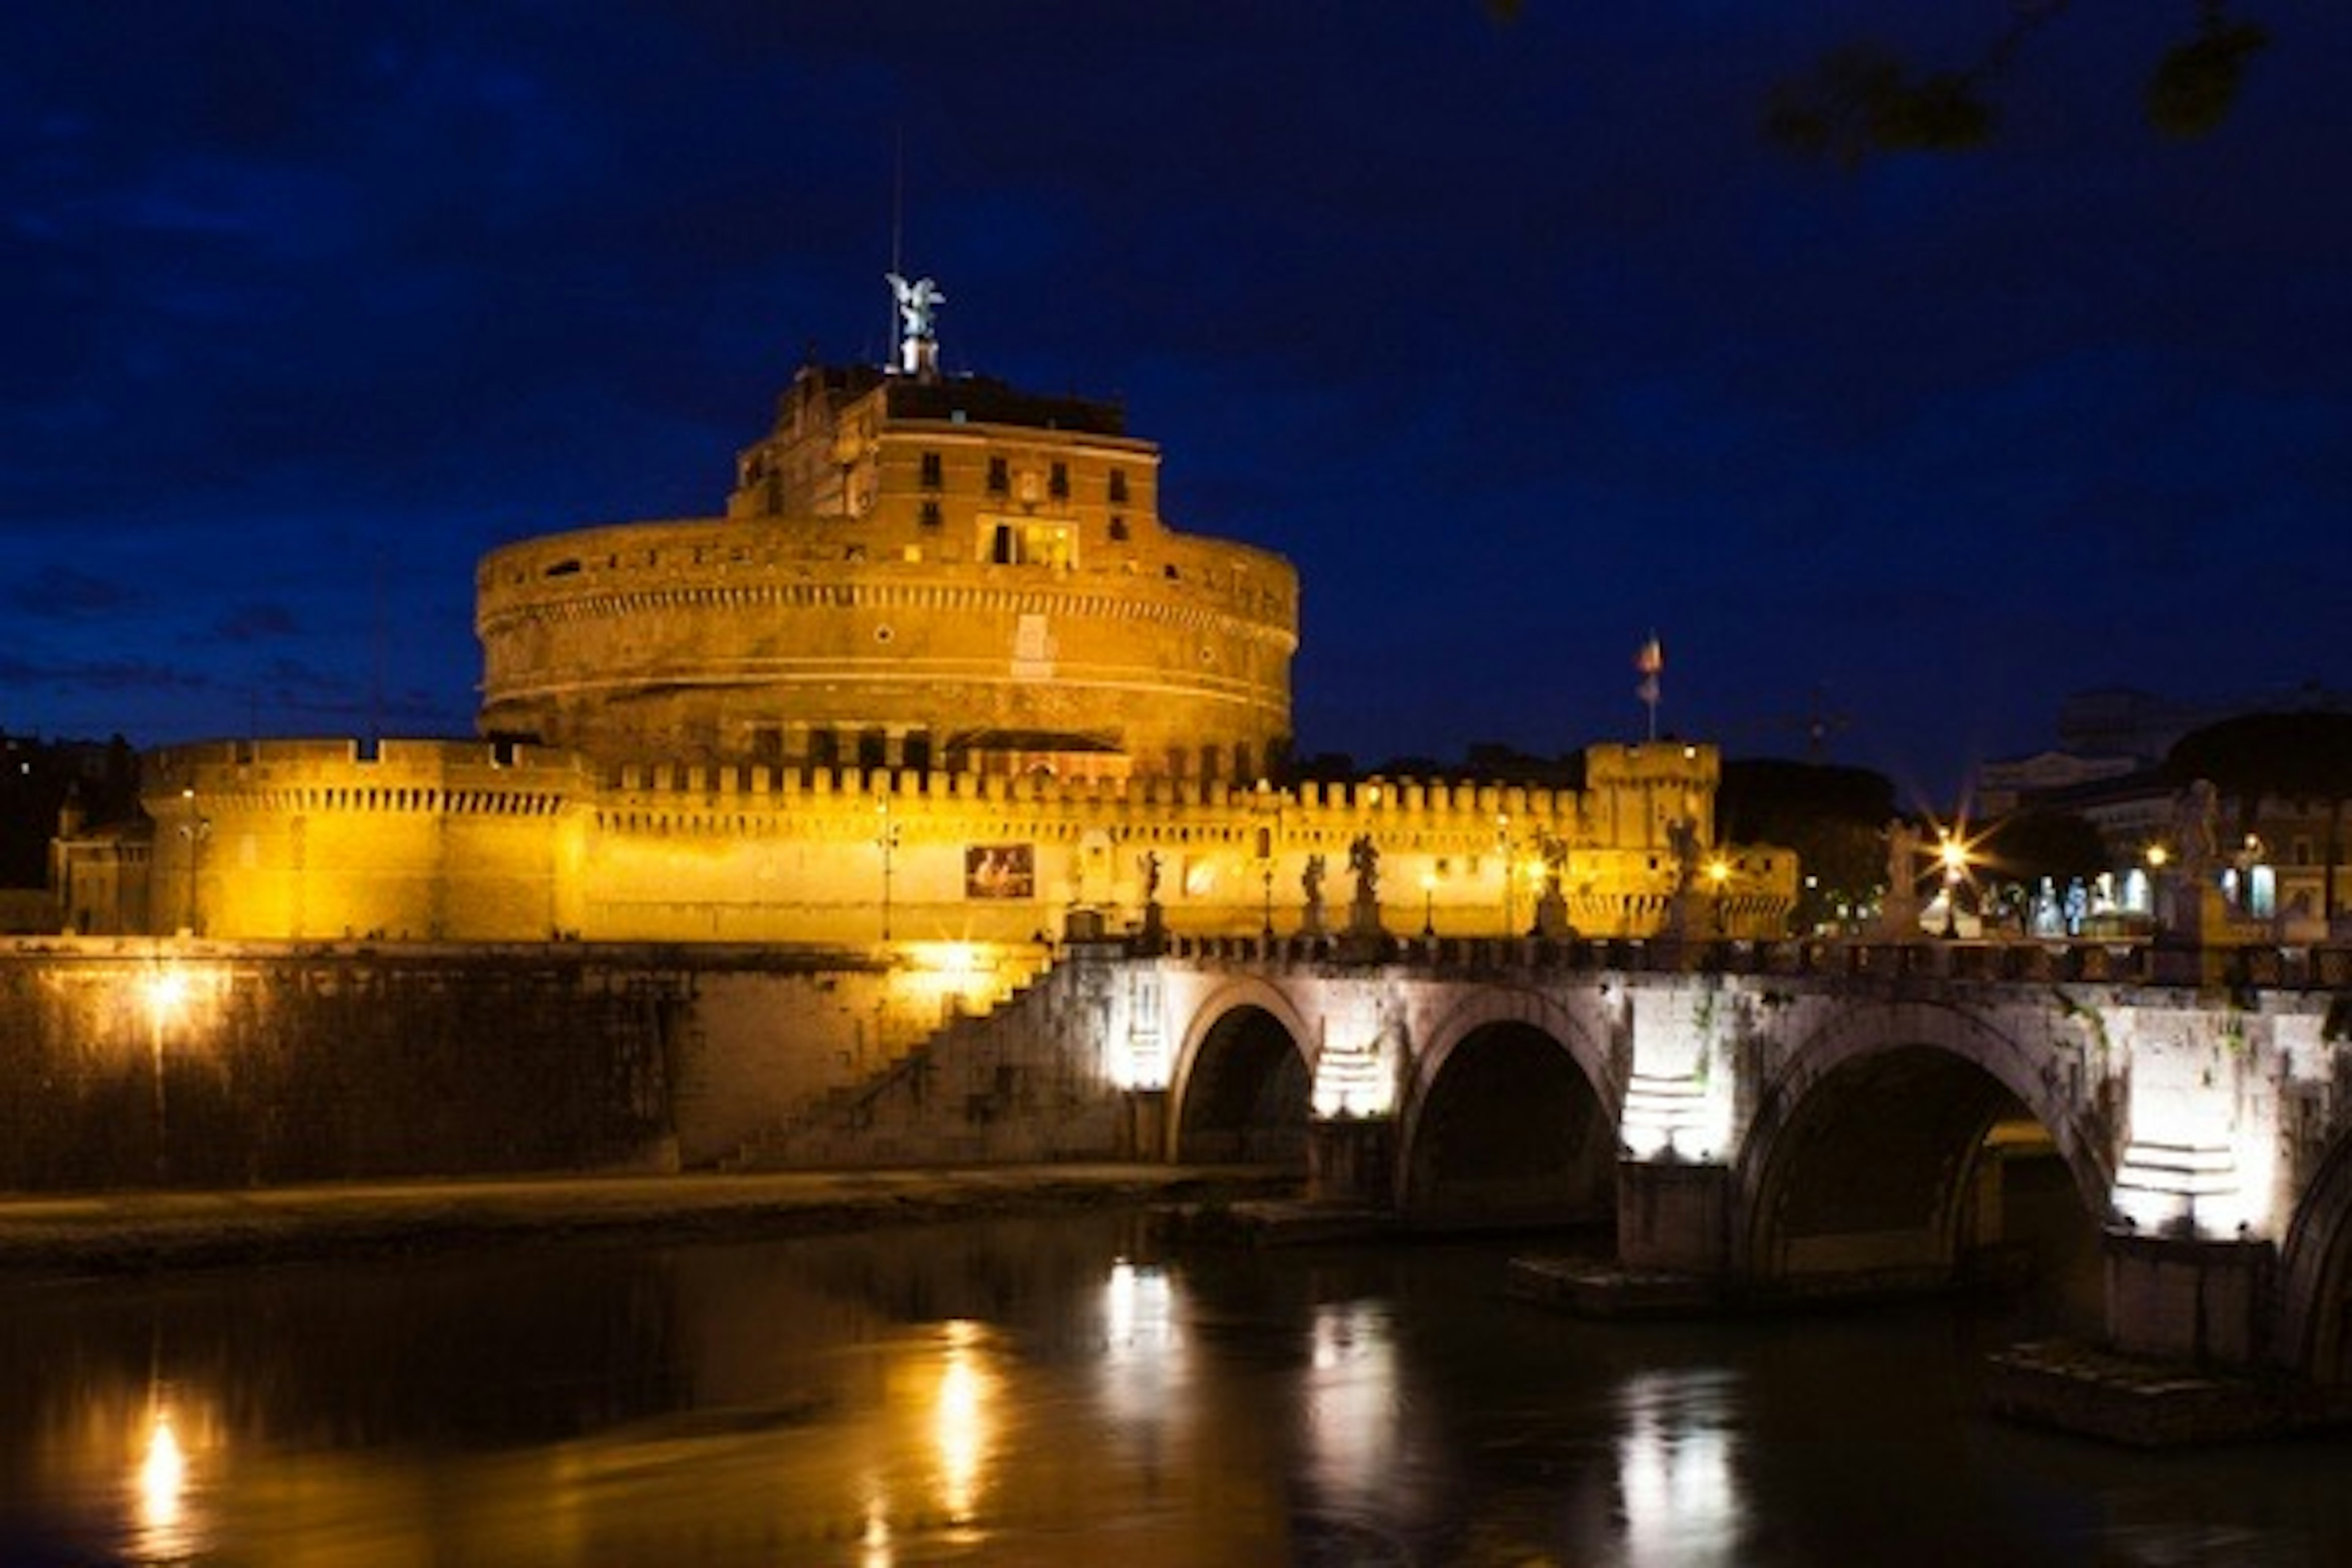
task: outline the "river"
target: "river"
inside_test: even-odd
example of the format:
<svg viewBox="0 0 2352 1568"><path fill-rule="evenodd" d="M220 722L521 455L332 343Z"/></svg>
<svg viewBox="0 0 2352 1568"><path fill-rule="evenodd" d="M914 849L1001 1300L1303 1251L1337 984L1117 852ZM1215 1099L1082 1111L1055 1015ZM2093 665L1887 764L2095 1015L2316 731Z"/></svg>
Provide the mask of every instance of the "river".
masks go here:
<svg viewBox="0 0 2352 1568"><path fill-rule="evenodd" d="M1507 1298L1503 1243L1256 1251L1157 1248L1136 1215L1093 1213L677 1247L556 1240L490 1252L0 1285L0 1563L14 1564L625 1565L698 1563L1391 1564L2311 1564L2352 1563L2352 1439L2316 1440L2186 1454L2144 1454L1991 1422L1978 1408L1979 1356L2020 1329L2017 1309L1942 1302L1728 1323L1583 1323Z"/></svg>

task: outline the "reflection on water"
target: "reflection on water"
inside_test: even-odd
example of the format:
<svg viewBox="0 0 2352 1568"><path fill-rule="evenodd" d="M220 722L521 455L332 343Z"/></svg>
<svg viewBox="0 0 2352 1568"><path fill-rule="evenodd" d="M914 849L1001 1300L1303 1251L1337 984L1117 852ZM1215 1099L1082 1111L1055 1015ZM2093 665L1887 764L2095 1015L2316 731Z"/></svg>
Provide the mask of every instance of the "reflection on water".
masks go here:
<svg viewBox="0 0 2352 1568"><path fill-rule="evenodd" d="M1619 1493L1625 1531L1625 1561L1636 1568L1704 1568L1739 1562L1744 1513L1731 1464L1733 1442L1727 1421L1737 1406L1737 1378L1714 1371L1637 1373L1626 1379L1619 1394L1620 1434L1617 1439Z"/></svg>
<svg viewBox="0 0 2352 1568"><path fill-rule="evenodd" d="M2352 1561L2352 1509L2338 1480L2352 1443L2315 1443L2189 1457L2137 1455L1990 1425L1975 1413L1975 1352L2000 1326L1942 1305L1743 1325L1577 1323L1506 1300L1500 1247L1156 1255L1127 1216L1107 1215L734 1246L556 1247L483 1257L0 1289L0 1562L380 1564L965 1563L1605 1563L1634 1568L1883 1562L2022 1563Z"/></svg>
<svg viewBox="0 0 2352 1568"><path fill-rule="evenodd" d="M169 1406L160 1404L151 1413L146 1451L137 1471L137 1528L132 1549L140 1556L167 1559L193 1554L198 1545L184 1532L184 1506L187 1478L187 1461L176 1434Z"/></svg>

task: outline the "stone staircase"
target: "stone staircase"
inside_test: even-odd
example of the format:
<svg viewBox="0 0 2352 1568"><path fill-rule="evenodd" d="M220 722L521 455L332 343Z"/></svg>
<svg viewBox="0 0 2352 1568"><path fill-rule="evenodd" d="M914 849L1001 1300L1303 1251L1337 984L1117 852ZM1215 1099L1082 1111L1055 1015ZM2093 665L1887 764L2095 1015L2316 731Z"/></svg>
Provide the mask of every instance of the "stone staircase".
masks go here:
<svg viewBox="0 0 2352 1568"><path fill-rule="evenodd" d="M1116 1158L1118 1096L1101 1077L1097 1035L1083 1027L1094 987L1079 968L1065 964L1049 967L1012 991L987 1012L961 1015L866 1079L827 1089L751 1139L718 1165L722 1172L1024 1163Z"/></svg>

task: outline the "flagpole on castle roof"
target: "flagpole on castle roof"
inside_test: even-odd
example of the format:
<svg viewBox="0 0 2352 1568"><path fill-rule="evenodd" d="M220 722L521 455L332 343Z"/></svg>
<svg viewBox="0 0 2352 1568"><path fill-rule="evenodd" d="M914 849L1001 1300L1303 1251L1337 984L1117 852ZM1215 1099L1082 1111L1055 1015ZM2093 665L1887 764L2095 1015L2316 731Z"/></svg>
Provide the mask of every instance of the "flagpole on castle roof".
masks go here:
<svg viewBox="0 0 2352 1568"><path fill-rule="evenodd" d="M1663 645L1655 631L1652 631L1637 651L1633 663L1642 679L1637 686L1637 695L1647 710L1647 740L1654 743L1657 738L1657 711L1662 694L1662 675L1664 665Z"/></svg>

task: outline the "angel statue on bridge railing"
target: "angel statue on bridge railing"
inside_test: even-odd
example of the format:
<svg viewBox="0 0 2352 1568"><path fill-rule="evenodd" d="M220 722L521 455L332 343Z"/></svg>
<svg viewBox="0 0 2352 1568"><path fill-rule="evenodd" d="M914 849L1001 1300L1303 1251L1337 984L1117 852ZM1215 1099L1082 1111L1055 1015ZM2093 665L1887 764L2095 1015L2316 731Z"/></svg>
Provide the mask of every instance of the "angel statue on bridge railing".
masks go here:
<svg viewBox="0 0 2352 1568"><path fill-rule="evenodd" d="M1349 853L1350 869L1356 879L1354 900L1359 906L1377 904L1380 853L1370 835L1360 835L1350 843Z"/></svg>

